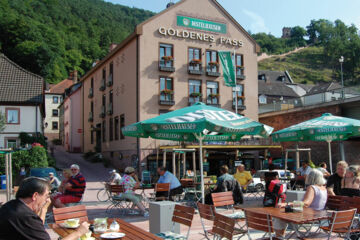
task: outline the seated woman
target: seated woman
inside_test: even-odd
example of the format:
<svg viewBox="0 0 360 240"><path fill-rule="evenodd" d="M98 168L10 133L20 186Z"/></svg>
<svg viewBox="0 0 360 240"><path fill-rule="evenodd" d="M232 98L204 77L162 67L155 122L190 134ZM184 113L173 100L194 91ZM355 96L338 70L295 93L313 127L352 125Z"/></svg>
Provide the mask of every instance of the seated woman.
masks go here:
<svg viewBox="0 0 360 240"><path fill-rule="evenodd" d="M144 206L141 202L142 198L142 196L138 194L135 194L134 190L139 187L140 183L135 173L135 169L131 167L127 167L125 170L125 174L124 175L121 179L119 183L119 185L123 185L124 187L124 193L120 194L119 198L128 200L132 202L134 203L132 207L133 209L135 204L140 210L144 216L144 217L148 217L149 213L146 211Z"/></svg>
<svg viewBox="0 0 360 240"><path fill-rule="evenodd" d="M344 178L341 181L341 188L340 192L342 196L350 196L348 197L356 196L360 196L360 180L359 167L354 165L350 165L346 170L346 173Z"/></svg>
<svg viewBox="0 0 360 240"><path fill-rule="evenodd" d="M327 190L325 186L326 182L324 178L322 173L317 169L313 169L306 178L305 184L308 185L303 201L304 207L308 207L317 210L324 210L326 205L327 199ZM288 224L280 219L273 218L273 226L277 237L283 237L285 233ZM278 204L278 207L285 207L287 203Z"/></svg>
<svg viewBox="0 0 360 240"><path fill-rule="evenodd" d="M65 193L66 187L65 187L68 182L69 178L70 180L71 174L71 170L69 169L64 169L62 173L63 173L63 179L60 184L58 188L56 193L52 194L51 198L55 198L53 197L58 196Z"/></svg>

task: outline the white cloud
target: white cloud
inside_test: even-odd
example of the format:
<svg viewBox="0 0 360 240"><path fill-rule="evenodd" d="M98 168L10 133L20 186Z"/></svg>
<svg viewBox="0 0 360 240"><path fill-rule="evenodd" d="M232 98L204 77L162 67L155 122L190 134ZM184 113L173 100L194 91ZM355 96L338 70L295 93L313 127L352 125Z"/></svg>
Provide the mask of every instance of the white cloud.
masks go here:
<svg viewBox="0 0 360 240"><path fill-rule="evenodd" d="M269 31L270 30L266 27L264 19L259 15L254 12L244 9L243 8L242 12L250 18L250 28L251 32L255 33L262 32L268 33Z"/></svg>

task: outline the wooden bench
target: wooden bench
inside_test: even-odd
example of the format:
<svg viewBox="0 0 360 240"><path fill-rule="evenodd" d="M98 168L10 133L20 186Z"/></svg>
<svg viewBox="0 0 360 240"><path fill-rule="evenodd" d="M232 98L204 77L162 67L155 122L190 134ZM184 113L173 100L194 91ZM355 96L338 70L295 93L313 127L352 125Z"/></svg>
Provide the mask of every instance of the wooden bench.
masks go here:
<svg viewBox="0 0 360 240"><path fill-rule="evenodd" d="M56 224L64 222L69 219L75 218L79 218L81 223L82 222L88 221L88 218L86 208L84 205L78 205L76 206L67 207L61 208L54 208L53 211L54 219Z"/></svg>

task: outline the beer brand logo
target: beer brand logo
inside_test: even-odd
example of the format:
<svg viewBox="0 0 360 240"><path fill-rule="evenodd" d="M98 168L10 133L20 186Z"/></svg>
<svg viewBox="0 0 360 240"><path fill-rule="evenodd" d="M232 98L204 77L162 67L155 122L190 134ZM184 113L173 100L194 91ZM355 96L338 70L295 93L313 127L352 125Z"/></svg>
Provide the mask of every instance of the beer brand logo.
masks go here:
<svg viewBox="0 0 360 240"><path fill-rule="evenodd" d="M185 18L183 19L183 23L186 27L187 26L190 24L190 20Z"/></svg>

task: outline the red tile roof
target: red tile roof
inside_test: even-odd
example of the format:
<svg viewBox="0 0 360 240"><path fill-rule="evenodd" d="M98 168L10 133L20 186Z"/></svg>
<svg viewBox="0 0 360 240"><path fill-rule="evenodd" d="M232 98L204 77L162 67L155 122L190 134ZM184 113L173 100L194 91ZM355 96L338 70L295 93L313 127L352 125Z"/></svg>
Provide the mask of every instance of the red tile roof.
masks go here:
<svg viewBox="0 0 360 240"><path fill-rule="evenodd" d="M66 89L70 87L74 84L74 81L69 79L66 79L60 82L55 85L50 86L50 88L48 92L48 93L59 94L63 94L65 90Z"/></svg>

